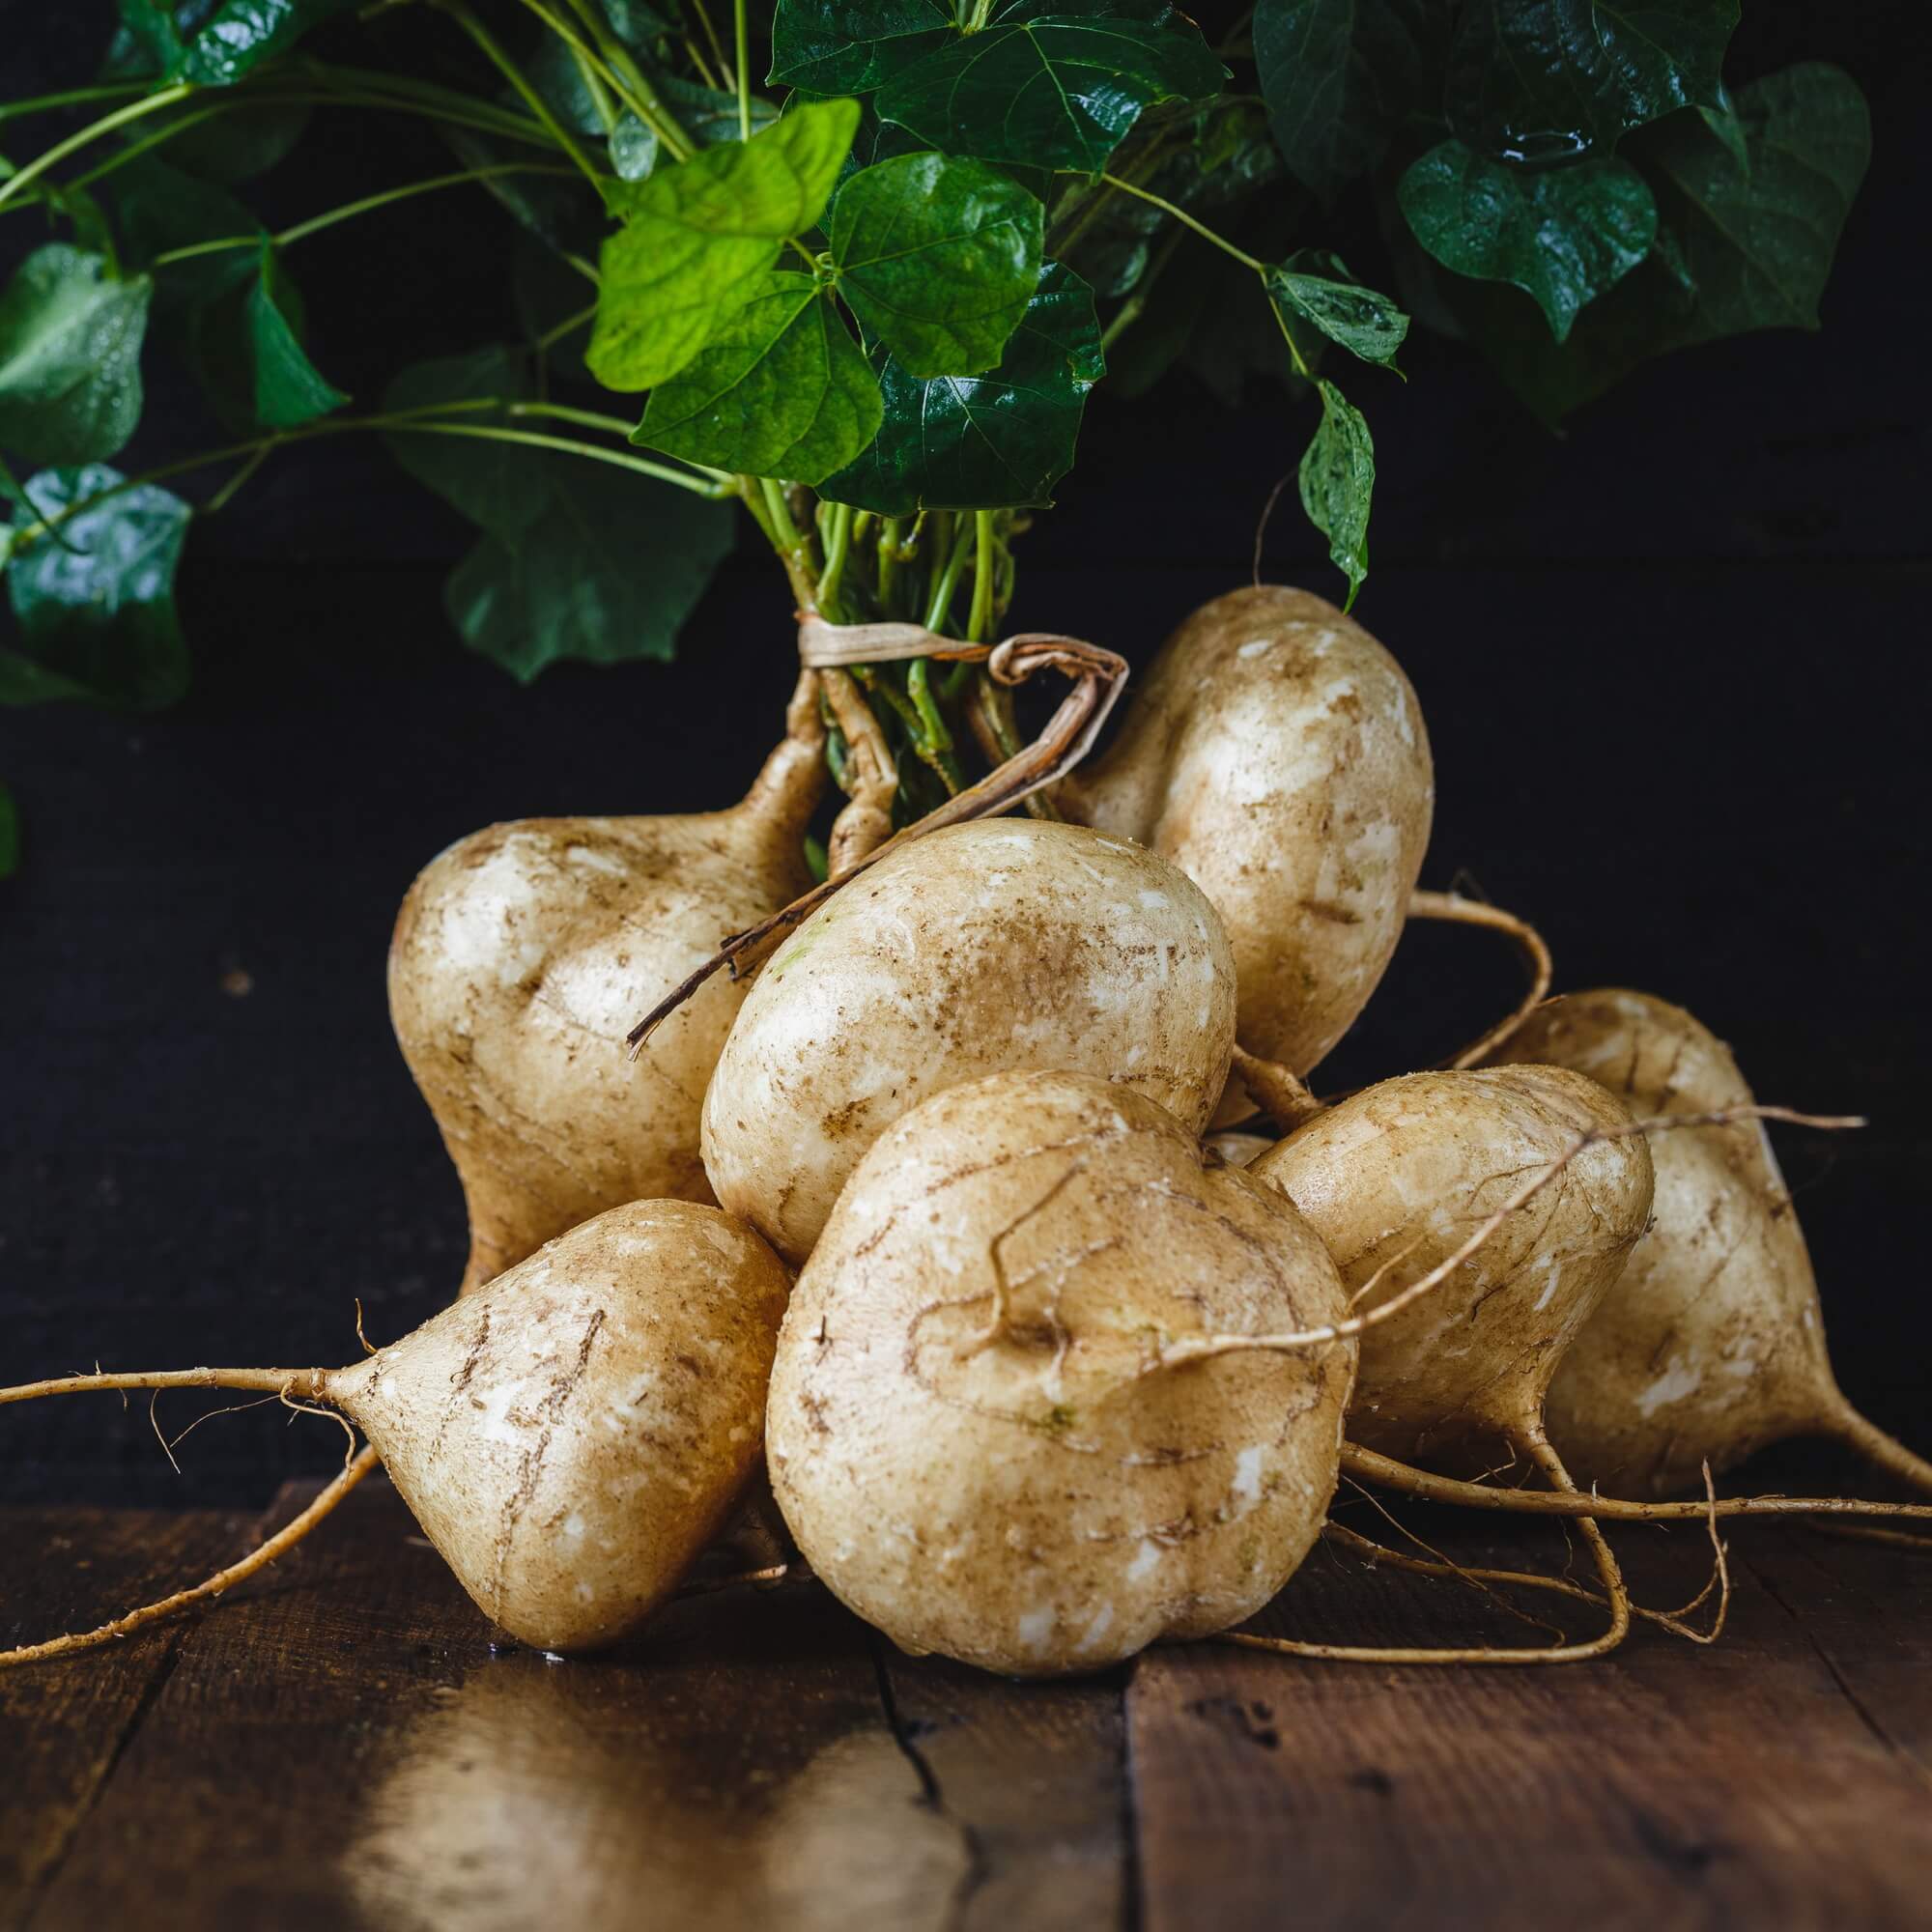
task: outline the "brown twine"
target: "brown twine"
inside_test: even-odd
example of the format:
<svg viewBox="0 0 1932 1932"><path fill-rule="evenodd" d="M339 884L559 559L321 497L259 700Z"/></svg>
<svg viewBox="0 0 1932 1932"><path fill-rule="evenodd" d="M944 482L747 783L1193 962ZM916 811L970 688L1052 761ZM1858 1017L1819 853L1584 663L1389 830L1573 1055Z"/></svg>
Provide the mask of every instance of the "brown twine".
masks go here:
<svg viewBox="0 0 1932 1932"><path fill-rule="evenodd" d="M1044 668L1072 679L1072 689L1033 742L987 776L887 839L776 914L734 936L653 1009L626 1037L633 1059L656 1028L719 971L730 966L735 978L745 956L764 942L797 925L838 890L881 858L932 831L1000 813L1064 778L1088 755L1124 685L1129 668L1123 657L1083 640L1051 633L1020 633L989 647L944 638L921 626L901 623L834 626L809 612L800 616L800 657L807 668L836 669L845 665L926 656L984 664L991 678L1006 686L1018 686Z"/></svg>

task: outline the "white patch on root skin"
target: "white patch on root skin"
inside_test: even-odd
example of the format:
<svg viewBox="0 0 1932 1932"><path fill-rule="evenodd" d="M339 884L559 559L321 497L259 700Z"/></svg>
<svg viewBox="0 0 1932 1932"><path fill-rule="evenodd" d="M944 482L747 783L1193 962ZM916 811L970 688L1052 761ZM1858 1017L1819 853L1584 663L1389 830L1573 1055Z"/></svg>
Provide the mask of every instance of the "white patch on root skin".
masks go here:
<svg viewBox="0 0 1932 1932"><path fill-rule="evenodd" d="M1097 1646L1106 1633L1111 1628L1115 1614L1113 1605L1109 1604L1102 1605L1093 1618L1076 1647L1077 1651L1083 1653L1090 1652Z"/></svg>
<svg viewBox="0 0 1932 1932"><path fill-rule="evenodd" d="M1749 1378L1756 1373L1758 1363L1754 1356L1747 1352L1737 1354L1727 1359L1723 1364L1723 1372L1732 1377L1742 1378Z"/></svg>
<svg viewBox="0 0 1932 1932"><path fill-rule="evenodd" d="M1273 638L1264 637L1250 640L1237 647L1236 657L1243 660L1250 660L1263 655L1269 651L1278 640Z"/></svg>
<svg viewBox="0 0 1932 1932"><path fill-rule="evenodd" d="M622 878L629 877L629 869L622 862L579 843L566 847L563 857L567 863Z"/></svg>
<svg viewBox="0 0 1932 1932"><path fill-rule="evenodd" d="M1143 1539L1137 1555L1125 1574L1129 1581L1138 1581L1151 1575L1158 1564L1162 1553L1158 1546L1149 1539Z"/></svg>
<svg viewBox="0 0 1932 1932"><path fill-rule="evenodd" d="M1640 1414L1648 1419L1659 1408L1692 1394L1700 1384L1701 1377L1698 1371L1687 1364L1671 1366L1635 1399L1635 1406Z"/></svg>
<svg viewBox="0 0 1932 1932"><path fill-rule="evenodd" d="M1264 1449L1260 1444L1241 1449L1237 1456L1231 1492L1237 1506L1234 1513L1236 1517L1245 1515L1261 1499L1261 1482Z"/></svg>
<svg viewBox="0 0 1932 1932"><path fill-rule="evenodd" d="M1056 1620L1056 1612L1050 1605L1022 1614L1017 1623L1017 1635L1019 1643L1031 1650L1039 1650L1050 1639Z"/></svg>

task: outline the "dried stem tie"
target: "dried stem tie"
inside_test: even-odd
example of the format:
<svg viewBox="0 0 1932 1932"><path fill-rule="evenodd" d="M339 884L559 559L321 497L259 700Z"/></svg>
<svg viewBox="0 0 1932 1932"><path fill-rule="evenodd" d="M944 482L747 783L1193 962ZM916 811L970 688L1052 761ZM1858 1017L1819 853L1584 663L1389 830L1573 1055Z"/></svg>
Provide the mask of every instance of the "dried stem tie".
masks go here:
<svg viewBox="0 0 1932 1932"><path fill-rule="evenodd" d="M763 943L800 923L822 903L879 859L937 829L1000 813L1064 778L1087 756L1125 683L1128 668L1124 658L1093 644L1056 634L1021 633L991 646L963 643L908 622L835 626L809 612L799 620L800 659L807 669L835 670L844 667L923 657L959 662L981 662L1000 684L1018 687L1042 669L1053 669L1072 680L1073 687L1033 743L982 779L859 858L780 912L732 937L642 1019L626 1037L633 1059L657 1028L718 972L728 967L736 978L742 960Z"/></svg>

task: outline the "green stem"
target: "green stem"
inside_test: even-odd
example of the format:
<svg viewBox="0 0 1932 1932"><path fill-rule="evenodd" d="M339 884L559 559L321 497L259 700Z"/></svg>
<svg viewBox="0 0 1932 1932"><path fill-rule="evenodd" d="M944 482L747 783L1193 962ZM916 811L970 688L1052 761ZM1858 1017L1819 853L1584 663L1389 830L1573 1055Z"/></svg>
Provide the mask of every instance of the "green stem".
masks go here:
<svg viewBox="0 0 1932 1932"><path fill-rule="evenodd" d="M428 418L509 408L535 409L530 405L506 405L500 397L478 397L359 417L335 417L203 451L128 477L16 532L15 550L52 532L69 519L129 490L292 443L365 430L451 435L548 448L615 465L687 489L711 498L732 495L730 486L640 458L570 440L495 426L435 421Z"/></svg>
<svg viewBox="0 0 1932 1932"><path fill-rule="evenodd" d="M974 588L969 617L968 639L981 644L992 641L994 623L994 517L992 511L980 510L975 513L976 553Z"/></svg>
<svg viewBox="0 0 1932 1932"><path fill-rule="evenodd" d="M722 75L729 76L726 84L734 90L737 83L726 60L721 40L702 0L690 0L691 11L696 17Z"/></svg>
<svg viewBox="0 0 1932 1932"><path fill-rule="evenodd" d="M715 481L629 454L550 435L483 425L408 422L388 425L394 433L445 435L506 442L570 453L653 477L715 500L733 493Z"/></svg>
<svg viewBox="0 0 1932 1932"><path fill-rule="evenodd" d="M434 0L461 27L506 78L552 138L602 195L601 177L572 135L565 129L521 70L462 0Z"/></svg>
<svg viewBox="0 0 1932 1932"><path fill-rule="evenodd" d="M619 117L611 91L584 49L573 43L570 48L574 64L604 126L607 139L615 129Z"/></svg>
<svg viewBox="0 0 1932 1932"><path fill-rule="evenodd" d="M19 117L104 99L122 99L146 92L146 83L137 81L82 87L0 105L0 122Z"/></svg>
<svg viewBox="0 0 1932 1932"><path fill-rule="evenodd" d="M453 89L394 72L305 60L300 72L319 85L335 91L320 98L326 100L338 96L349 99L353 104L366 104L364 96L384 96L385 105L407 102L420 111L513 138L548 146L554 144L540 122L529 120L504 107Z"/></svg>
<svg viewBox="0 0 1932 1932"><path fill-rule="evenodd" d="M696 145L624 44L611 32L600 11L588 0L571 0L571 5L588 29L601 51L603 69L627 105L646 127L650 128L674 159L686 159L696 151ZM553 30L568 38L563 27L552 17ZM526 5L541 12L539 0L525 0Z"/></svg>
<svg viewBox="0 0 1932 1932"><path fill-rule="evenodd" d="M1116 188L1162 210L1231 257L1264 277L1267 273L1266 265L1242 250L1177 205L1122 178L1102 171L1100 179Z"/></svg>
<svg viewBox="0 0 1932 1932"><path fill-rule="evenodd" d="M950 609L974 535L974 526L962 523L935 583L924 620L924 628L943 635L950 616Z"/></svg>
<svg viewBox="0 0 1932 1932"><path fill-rule="evenodd" d="M901 555L902 519L887 518L882 521L877 546L876 600L881 615L890 620L895 614L895 597Z"/></svg>
<svg viewBox="0 0 1932 1932"><path fill-rule="evenodd" d="M189 84L181 83L139 99L99 118L49 149L0 185L0 205L4 205L67 156L120 127L175 104L190 96L194 90Z"/></svg>
<svg viewBox="0 0 1932 1932"><path fill-rule="evenodd" d="M853 512L849 505L832 504L825 552L825 564L817 587L819 609L837 621L839 590L851 546Z"/></svg>
<svg viewBox="0 0 1932 1932"><path fill-rule="evenodd" d="M280 231L270 238L274 247L283 248L338 223L416 195L505 175L535 174L570 176L573 171L560 165L537 162L512 162L457 172L387 189L340 206ZM166 251L155 257L149 267L159 268L209 254L240 247L259 247L262 239L259 235L213 240Z"/></svg>
<svg viewBox="0 0 1932 1932"><path fill-rule="evenodd" d="M735 84L738 99L741 141L749 142L752 137L752 122L748 48L749 39L747 0L734 0Z"/></svg>
<svg viewBox="0 0 1932 1932"><path fill-rule="evenodd" d="M540 355L594 319L600 304L594 300L588 305L565 318L536 338L533 347Z"/></svg>
<svg viewBox="0 0 1932 1932"><path fill-rule="evenodd" d="M634 426L624 419L608 413L563 405L541 402L519 402L508 405L505 413L512 417L533 416L567 422L615 435L627 440ZM728 480L728 471L705 470L713 480Z"/></svg>
<svg viewBox="0 0 1932 1932"><path fill-rule="evenodd" d="M759 521L786 571L801 612L817 612L817 579L811 546L796 527L780 483L770 478L740 478L741 490L754 483L761 497L766 515Z"/></svg>

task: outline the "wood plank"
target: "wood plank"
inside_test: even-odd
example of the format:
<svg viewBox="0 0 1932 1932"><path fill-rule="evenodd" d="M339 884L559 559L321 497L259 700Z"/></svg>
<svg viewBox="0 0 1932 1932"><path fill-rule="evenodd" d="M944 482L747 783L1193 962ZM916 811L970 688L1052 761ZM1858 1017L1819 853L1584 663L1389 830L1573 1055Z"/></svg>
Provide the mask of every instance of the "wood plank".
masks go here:
<svg viewBox="0 0 1932 1932"><path fill-rule="evenodd" d="M185 1623L144 1632L132 1640L63 1661L0 1671L0 1740L4 1740L5 1776L0 1777L0 1927L21 1924L86 1816L172 1664L187 1628ZM96 1626L215 1570L241 1547L246 1519L215 1511L169 1514L82 1509L8 1512L4 1527L5 1581L0 1586L0 1648Z"/></svg>
<svg viewBox="0 0 1932 1932"><path fill-rule="evenodd" d="M384 1483L370 1482L307 1547L302 1575L226 1605L195 1631L31 1922L65 1932L133 1918L145 1926L256 1924L403 1931L455 1923L488 1932L559 1923L589 1932L648 1922L677 1927L948 1926L974 1878L973 1850L955 1816L930 1804L925 1783L888 1718L868 1633L818 1589L726 1592L673 1607L645 1641L605 1662L554 1662L512 1646L499 1649Z"/></svg>
<svg viewBox="0 0 1932 1932"><path fill-rule="evenodd" d="M1932 1804L1903 1752L1922 1744L1926 1690L1913 1687L1916 1717L1898 1748L1874 1736L1812 1638L1852 1655L1852 1625L1870 1633L1865 1609L1833 1628L1812 1597L1774 1599L1752 1571L1801 1531L1740 1524L1731 1542L1739 1582L1724 1641L1708 1651L1643 1628L1611 1659L1572 1667L1441 1670L1313 1662L1208 1646L1154 1652L1139 1663L1126 1694L1130 1759L1139 1812L1143 1922L1150 1932L1180 1927L1371 1926L1561 1923L1567 1930L1641 1923L1651 1932L1757 1921L1791 1927L1923 1925L1932 1854ZM1367 1643L1538 1640L1482 1611L1461 1587L1360 1567L1320 1550L1259 1625L1280 1634ZM1701 1562L1694 1537L1647 1531L1620 1537L1643 1602L1672 1603L1695 1588ZM1429 1520L1463 1562L1554 1568L1548 1538L1518 1524L1488 1532ZM1915 1653L1869 1640L1845 1674L1867 1673L1875 1694L1898 1690ZM1932 1610L1932 1567L1919 1564L1891 1598L1897 1622Z"/></svg>
<svg viewBox="0 0 1932 1932"><path fill-rule="evenodd" d="M968 1866L951 1923L962 1932L1085 1932L1128 1922L1130 1856L1122 1701L1124 1671L1062 1683L1018 1685L938 1659L912 1660L874 1636L891 1719L902 1747L919 1767L931 1809L954 1824L968 1852Z"/></svg>

